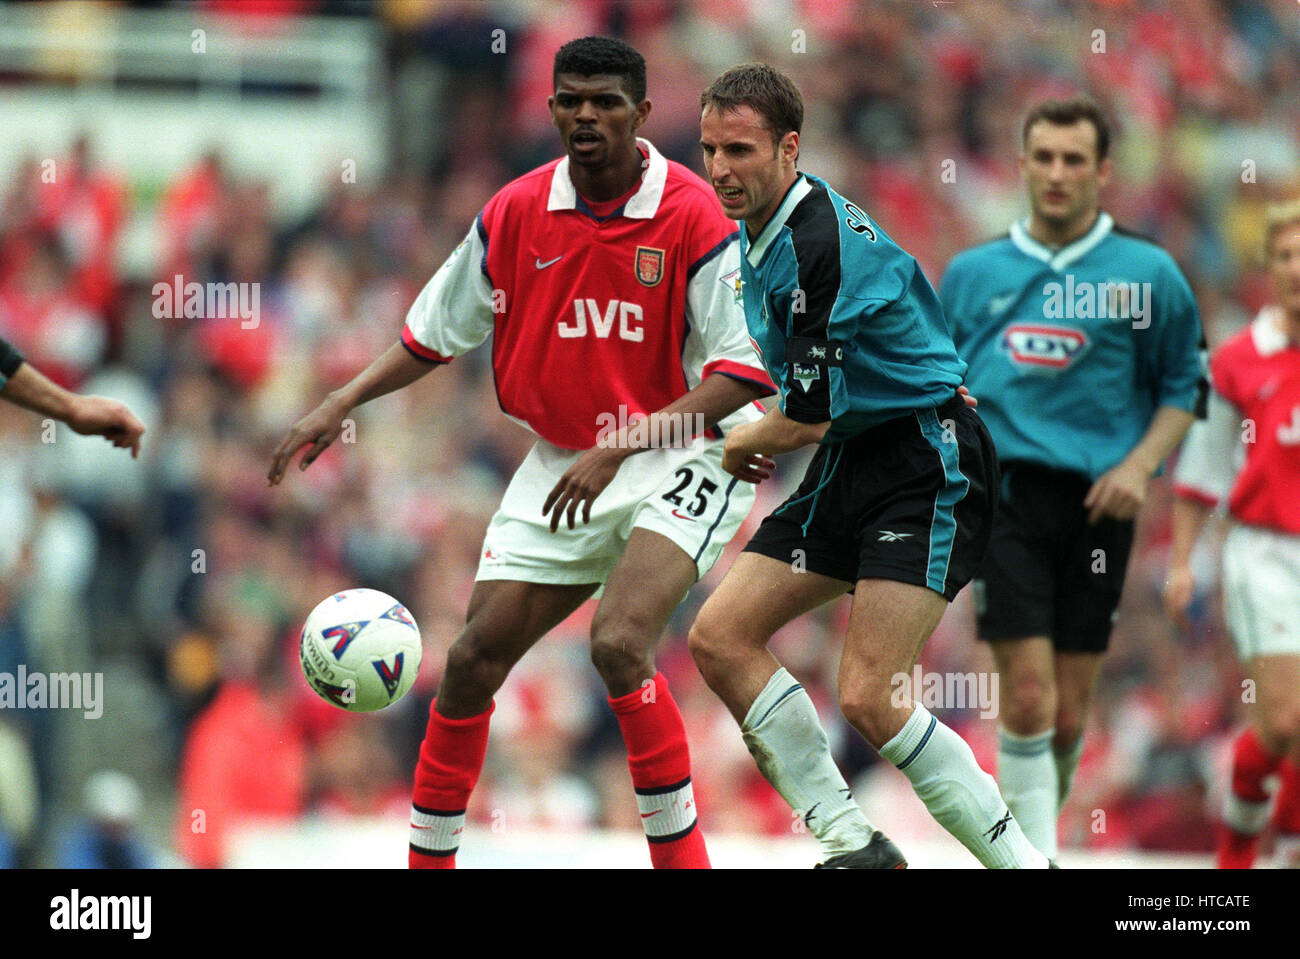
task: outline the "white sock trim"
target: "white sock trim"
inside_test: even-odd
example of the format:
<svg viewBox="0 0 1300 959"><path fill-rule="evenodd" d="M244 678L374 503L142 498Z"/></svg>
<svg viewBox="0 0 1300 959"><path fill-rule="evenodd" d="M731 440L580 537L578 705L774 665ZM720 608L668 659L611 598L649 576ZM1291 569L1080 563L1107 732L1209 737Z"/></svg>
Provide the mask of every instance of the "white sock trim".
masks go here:
<svg viewBox="0 0 1300 959"><path fill-rule="evenodd" d="M1269 821L1272 802L1270 798L1260 801L1250 801L1238 796L1230 791L1225 798L1223 819L1226 825L1235 832L1245 835L1257 835L1263 832Z"/></svg>
<svg viewBox="0 0 1300 959"><path fill-rule="evenodd" d="M688 778L684 783L657 790L636 790L636 799L643 827L648 838L668 841L686 835L695 824L697 818L691 782Z"/></svg>
<svg viewBox="0 0 1300 959"><path fill-rule="evenodd" d="M751 730L760 724L785 700L804 688L792 677L784 667L779 667L774 673L751 706L741 726L742 732Z"/></svg>
<svg viewBox="0 0 1300 959"><path fill-rule="evenodd" d="M1036 757L1051 750L1051 744L1055 734L1055 730L1051 729L1035 734L1023 735L1014 733L1000 726L999 731L999 748L1000 752L1026 757Z"/></svg>
<svg viewBox="0 0 1300 959"><path fill-rule="evenodd" d="M452 855L458 850L466 819L465 811L450 813L439 813L423 811L413 806L411 811L410 836L410 843L420 851L430 855Z"/></svg>
<svg viewBox="0 0 1300 959"><path fill-rule="evenodd" d="M879 750L881 755L902 771L914 761L931 737L937 725L937 719L931 715L925 707L916 702L912 714L899 732Z"/></svg>

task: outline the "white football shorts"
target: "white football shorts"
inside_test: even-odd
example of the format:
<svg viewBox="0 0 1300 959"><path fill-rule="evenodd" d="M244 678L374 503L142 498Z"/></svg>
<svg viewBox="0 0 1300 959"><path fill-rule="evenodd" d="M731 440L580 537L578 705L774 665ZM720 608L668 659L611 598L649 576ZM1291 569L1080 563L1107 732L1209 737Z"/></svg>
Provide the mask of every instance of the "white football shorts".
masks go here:
<svg viewBox="0 0 1300 959"><path fill-rule="evenodd" d="M689 447L649 450L626 458L612 481L592 503L590 523L582 524L582 506L577 510L574 530L567 527L567 509L555 534L550 531L550 517L541 513L547 496L580 454L539 440L514 475L485 535L476 580L505 580L564 585L605 582L616 565L634 528L653 530L677 544L696 564L698 577L709 570L738 529L755 501L755 485L736 479L721 468L723 441L698 438Z"/></svg>
<svg viewBox="0 0 1300 959"><path fill-rule="evenodd" d="M1258 655L1300 655L1300 536L1238 524L1228 534L1223 549L1223 598L1224 616L1242 662L1246 662Z"/></svg>

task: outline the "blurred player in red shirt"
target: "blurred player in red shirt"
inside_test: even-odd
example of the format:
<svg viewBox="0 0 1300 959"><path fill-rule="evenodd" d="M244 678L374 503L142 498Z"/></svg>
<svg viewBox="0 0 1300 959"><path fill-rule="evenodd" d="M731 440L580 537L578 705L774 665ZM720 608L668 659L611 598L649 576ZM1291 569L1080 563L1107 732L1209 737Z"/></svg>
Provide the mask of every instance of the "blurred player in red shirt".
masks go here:
<svg viewBox="0 0 1300 959"><path fill-rule="evenodd" d="M1214 392L1208 420L1193 426L1176 473L1170 570L1163 597L1170 614L1182 623L1195 590L1189 557L1210 513L1225 497L1233 524L1223 550L1223 603L1225 619L1255 690L1253 723L1234 742L1231 783L1217 852L1220 868L1248 868L1253 864L1259 837L1269 819L1269 796L1263 781L1275 773L1281 777L1274 818L1282 845L1300 843L1300 569L1300 199L1267 208L1266 256L1277 306L1266 306L1249 326L1223 343L1210 361Z"/></svg>
<svg viewBox="0 0 1300 959"><path fill-rule="evenodd" d="M722 470L722 432L762 416L754 401L774 390L747 336L740 303L738 234L703 181L635 135L649 114L643 58L622 41L587 36L567 44L556 53L550 111L568 154L508 184L486 204L467 236L416 299L397 344L295 426L275 452L268 480L278 484L291 457L305 446L304 469L339 435L352 407L406 385L493 337L493 370L501 409L540 437L513 479L486 535L466 626L451 648L416 769L409 861L412 867L453 868L469 799L484 760L494 695L523 653L605 585L592 626L591 653L621 727L653 864L658 868L708 867L709 861L696 819L688 749L680 713L654 661L654 649L674 608L732 537L755 499L753 489Z"/></svg>

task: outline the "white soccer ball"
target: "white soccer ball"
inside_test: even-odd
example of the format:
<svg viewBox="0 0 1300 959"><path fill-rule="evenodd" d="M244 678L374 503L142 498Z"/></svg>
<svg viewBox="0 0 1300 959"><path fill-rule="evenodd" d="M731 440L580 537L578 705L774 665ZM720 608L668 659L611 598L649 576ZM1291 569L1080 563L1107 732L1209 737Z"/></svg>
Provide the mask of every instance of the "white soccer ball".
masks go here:
<svg viewBox="0 0 1300 959"><path fill-rule="evenodd" d="M369 712L385 708L404 696L414 683L421 661L422 647L419 629L407 609L393 597L374 589L356 588L334 594L317 605L305 621L300 644L300 663L309 686L327 702L351 712Z"/></svg>

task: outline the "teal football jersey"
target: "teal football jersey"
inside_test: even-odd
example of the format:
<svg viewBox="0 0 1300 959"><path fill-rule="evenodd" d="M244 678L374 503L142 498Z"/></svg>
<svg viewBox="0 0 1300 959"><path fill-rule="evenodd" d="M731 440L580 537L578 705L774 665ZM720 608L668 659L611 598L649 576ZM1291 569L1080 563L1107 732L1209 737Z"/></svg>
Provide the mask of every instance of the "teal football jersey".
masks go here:
<svg viewBox="0 0 1300 959"><path fill-rule="evenodd" d="M1088 234L1059 250L1050 249L1030 237L1025 223L1015 223L1007 235L963 252L951 260L938 291L959 354L969 366L966 382L993 437L1002 462L1027 462L1077 472L1093 479L1120 463L1142 438L1161 405L1197 412L1205 397L1203 343L1199 311L1190 287L1172 258L1156 244L1119 228L1104 211Z"/></svg>
<svg viewBox="0 0 1300 959"><path fill-rule="evenodd" d="M741 278L747 327L780 394L780 409L794 421L833 424L822 442L836 442L911 411L943 405L962 382L966 366L958 357L937 296L914 258L897 246L860 208L833 191L823 180L801 173L771 218L753 241L741 230Z"/></svg>

